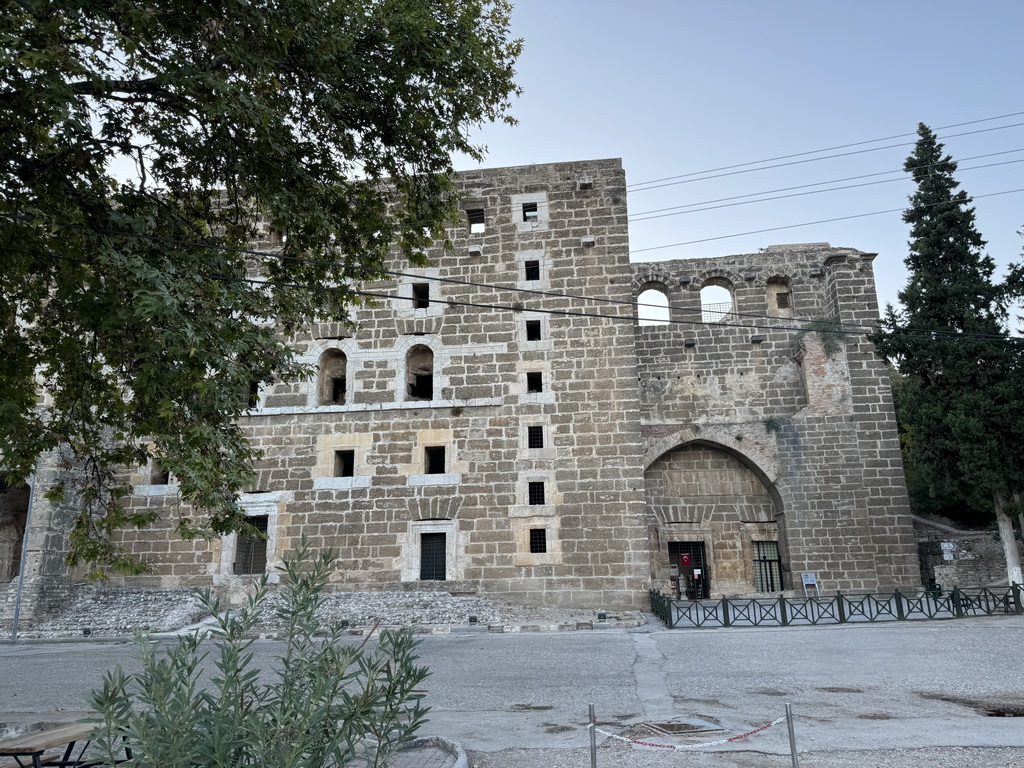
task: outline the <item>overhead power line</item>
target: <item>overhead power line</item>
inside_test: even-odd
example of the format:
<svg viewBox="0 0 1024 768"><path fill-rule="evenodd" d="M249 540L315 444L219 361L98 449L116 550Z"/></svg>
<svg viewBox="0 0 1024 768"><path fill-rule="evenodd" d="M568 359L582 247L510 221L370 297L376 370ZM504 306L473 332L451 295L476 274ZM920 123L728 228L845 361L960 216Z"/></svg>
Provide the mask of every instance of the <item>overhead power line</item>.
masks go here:
<svg viewBox="0 0 1024 768"><path fill-rule="evenodd" d="M635 185L627 187L627 192L644 192L649 190L731 176L771 169L815 162L824 160L857 155L889 149L911 146L917 142L904 142L883 146L824 156L769 165L701 176L697 178L690 178L700 173L710 173L710 171L693 173L677 177L670 177L678 180L657 184L637 188ZM990 132L1016 127L1024 126L1024 122L966 132L940 137L944 140L951 138ZM801 155L814 153L798 153Z"/></svg>

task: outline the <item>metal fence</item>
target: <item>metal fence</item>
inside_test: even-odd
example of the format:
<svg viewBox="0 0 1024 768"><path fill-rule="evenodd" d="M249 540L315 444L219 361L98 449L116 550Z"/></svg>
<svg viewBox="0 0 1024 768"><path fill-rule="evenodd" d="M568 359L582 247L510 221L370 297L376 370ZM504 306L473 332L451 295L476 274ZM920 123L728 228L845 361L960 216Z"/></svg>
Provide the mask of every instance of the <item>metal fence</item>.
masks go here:
<svg viewBox="0 0 1024 768"><path fill-rule="evenodd" d="M716 600L677 601L657 590L650 590L651 611L669 628L690 628L748 626L788 626L933 619L947 619L1000 614L1024 615L1024 585L1014 585L1000 588L955 588L948 593L928 592L905 594L898 589L891 593L871 594L837 593L833 596L785 597L727 597Z"/></svg>

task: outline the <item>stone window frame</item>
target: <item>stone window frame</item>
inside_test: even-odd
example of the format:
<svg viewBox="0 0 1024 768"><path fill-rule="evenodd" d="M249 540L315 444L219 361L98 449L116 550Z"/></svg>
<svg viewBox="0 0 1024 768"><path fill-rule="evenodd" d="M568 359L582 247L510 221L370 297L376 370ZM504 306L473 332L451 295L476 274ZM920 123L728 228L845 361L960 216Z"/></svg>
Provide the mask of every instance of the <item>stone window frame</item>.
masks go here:
<svg viewBox="0 0 1024 768"><path fill-rule="evenodd" d="M178 485L173 474L167 471L167 483L156 483L152 482L159 463L153 454L154 444L149 444L148 449L151 455L149 461L138 468L131 476L131 481L133 493L138 496L155 496L176 495L178 491Z"/></svg>
<svg viewBox="0 0 1024 768"><path fill-rule="evenodd" d="M513 566L520 567L563 564L563 553L560 532L560 519L556 516L522 516L511 520L512 535L515 543L515 552L513 556ZM530 531L534 529L544 529L546 533L546 553L530 553Z"/></svg>
<svg viewBox="0 0 1024 768"><path fill-rule="evenodd" d="M511 221L515 224L517 233L527 233L539 231L546 231L549 227L549 205L547 191L517 194L511 196L511 210L510 215ZM524 221L523 204L537 204L537 214L536 219L529 221Z"/></svg>
<svg viewBox="0 0 1024 768"><path fill-rule="evenodd" d="M515 487L516 503L509 508L509 516L516 519L527 518L547 519L556 515L556 510L561 502L561 496L557 488L553 471L529 469L524 468L518 471L519 477ZM529 486L530 482L544 482L545 501L543 505L529 503Z"/></svg>
<svg viewBox="0 0 1024 768"><path fill-rule="evenodd" d="M357 389L357 380L359 349L355 341L351 338L339 339L316 339L310 343L300 361L316 367L316 376L311 376L307 384L307 407L318 410L337 410L348 409L353 406ZM324 355L334 349L346 357L346 397L345 404L320 404L321 384L321 365Z"/></svg>
<svg viewBox="0 0 1024 768"><path fill-rule="evenodd" d="M788 276L780 275L772 275L765 283L765 295L767 307L767 314L772 317L793 318L795 310L795 304L793 294L792 280ZM781 293L788 296L788 306L784 308L778 306L778 297Z"/></svg>
<svg viewBox="0 0 1024 768"><path fill-rule="evenodd" d="M417 403L424 402L432 402L437 399L438 390L435 385L436 357L432 348L426 344L413 344L406 351L400 379L403 386L402 392L404 401ZM419 350L424 350L430 354L429 379L430 397L415 396L412 391L414 384L411 380L414 375L410 370L414 354ZM416 378L415 385L426 384L420 377L426 379L426 374L415 374Z"/></svg>
<svg viewBox="0 0 1024 768"><path fill-rule="evenodd" d="M318 357L315 396L315 406L320 407L343 406L349 404L351 395L350 357L339 345L332 345L325 348ZM331 402L326 402L325 394L327 386L325 359L333 355L341 355L344 359L345 398L343 403ZM332 381L339 377L331 376Z"/></svg>
<svg viewBox="0 0 1024 768"><path fill-rule="evenodd" d="M322 434L317 436L316 454L317 460L313 472L313 486L315 490L345 490L370 487L376 469L368 459L373 446L371 433L359 433L357 434ZM334 474L335 470L336 453L343 450L352 450L353 454L353 476L338 476Z"/></svg>
<svg viewBox="0 0 1024 768"><path fill-rule="evenodd" d="M636 292L634 301L636 302L635 315L638 324L647 326L652 325L665 326L670 325L673 319L673 308L669 289L666 282L658 280L647 280ZM641 312L661 312L656 306L639 307L640 303L649 303L642 301L642 295L651 291L658 293L665 298L664 318L641 318Z"/></svg>
<svg viewBox="0 0 1024 768"><path fill-rule="evenodd" d="M522 458L532 460L547 460L556 458L556 451L552 443L551 424L542 417L532 416L521 422L520 428L519 451ZM531 427L542 429L544 448L530 448L529 443L529 431Z"/></svg>
<svg viewBox="0 0 1024 768"><path fill-rule="evenodd" d="M451 401L442 397L445 392L450 392L450 379L444 372L451 364L452 350L445 348L436 334L402 336L385 358L390 360L396 375L393 386L394 401L408 408L437 407ZM433 352L433 398L429 400L410 400L407 395L406 365L409 351L415 346L427 346ZM381 359L379 352L374 358Z"/></svg>
<svg viewBox="0 0 1024 768"><path fill-rule="evenodd" d="M512 385L511 394L518 397L521 403L555 403L554 383L550 361L516 361L516 378ZM542 374L543 388L541 392L528 392L527 373L538 373ZM525 445L525 441L521 444Z"/></svg>
<svg viewBox="0 0 1024 768"><path fill-rule="evenodd" d="M545 291L551 289L551 272L554 262L544 249L518 251L516 255L516 268L517 272L516 287L523 290L536 290ZM539 263L540 274L538 280L525 280L525 263L529 261L535 261Z"/></svg>
<svg viewBox="0 0 1024 768"><path fill-rule="evenodd" d="M266 516L268 520L267 541L266 575L269 582L276 584L279 580L278 567L283 564L279 547L281 542L279 517L282 508L291 498L291 493L287 491L240 494L239 505L246 516ZM219 565L219 573L214 576L214 584L243 584L260 577L264 574L235 574L233 570L237 547L237 533L231 533L221 537L221 547Z"/></svg>
<svg viewBox="0 0 1024 768"><path fill-rule="evenodd" d="M392 307L398 317L405 319L427 318L440 317L445 310L443 283L439 280L441 276L440 269L435 267L426 267L422 268L408 268L399 279L395 296L391 300ZM429 285L429 306L421 309L416 307L417 300L414 294L414 286L425 283Z"/></svg>
<svg viewBox="0 0 1024 768"><path fill-rule="evenodd" d="M418 487L435 486L456 486L462 483L463 473L468 470L468 463L459 459L455 444L454 431L449 429L417 430L411 452L410 463L397 465L398 472L406 477L406 485ZM445 473L427 473L427 448L445 447Z"/></svg>
<svg viewBox="0 0 1024 768"><path fill-rule="evenodd" d="M445 580L450 582L464 579L464 563L462 542L459 529L459 521L455 519L433 519L431 520L410 520L407 525L407 529L400 559L400 581L420 583L421 548L420 535L424 533L446 533L446 567Z"/></svg>
<svg viewBox="0 0 1024 768"><path fill-rule="evenodd" d="M703 280L699 289L701 309L701 318L702 322L713 325L732 321L731 315L739 311L737 304L736 287L734 281L723 275L712 275ZM704 302L704 290L714 287L721 288L729 293L729 310L714 310L712 315L720 314L718 318L709 319L709 313L704 310L704 306L717 306L725 302Z"/></svg>
<svg viewBox="0 0 1024 768"><path fill-rule="evenodd" d="M521 351L553 351L553 341L551 335L550 315L546 313L527 311L517 312L517 334ZM540 340L527 340L527 322L540 322Z"/></svg>

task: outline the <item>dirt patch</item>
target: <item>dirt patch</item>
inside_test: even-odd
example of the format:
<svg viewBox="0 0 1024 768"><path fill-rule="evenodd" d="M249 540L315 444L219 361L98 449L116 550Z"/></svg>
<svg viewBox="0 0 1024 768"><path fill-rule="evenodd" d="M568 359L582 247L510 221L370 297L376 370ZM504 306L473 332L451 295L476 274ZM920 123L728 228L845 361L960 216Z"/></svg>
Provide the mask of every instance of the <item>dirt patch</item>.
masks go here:
<svg viewBox="0 0 1024 768"><path fill-rule="evenodd" d="M917 694L922 698L932 700L944 701L975 710L979 714L989 717L1024 717L1024 699L1018 696L1007 698L994 696L990 697L962 697L939 693L929 693L925 692Z"/></svg>
<svg viewBox="0 0 1024 768"><path fill-rule="evenodd" d="M863 693L863 689L849 687L835 686L831 686L827 687L820 687L815 689L823 692L842 693Z"/></svg>

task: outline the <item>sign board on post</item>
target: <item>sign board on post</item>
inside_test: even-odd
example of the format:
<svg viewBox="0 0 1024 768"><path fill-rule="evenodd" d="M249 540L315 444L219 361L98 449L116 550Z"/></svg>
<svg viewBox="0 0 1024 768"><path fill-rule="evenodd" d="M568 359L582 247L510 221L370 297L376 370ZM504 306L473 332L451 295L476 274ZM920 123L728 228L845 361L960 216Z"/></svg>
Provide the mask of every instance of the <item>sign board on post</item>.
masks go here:
<svg viewBox="0 0 1024 768"><path fill-rule="evenodd" d="M815 594L820 596L820 590L816 578L816 574L812 572L803 572L801 575L802 583L805 597L808 597L808 587L813 587Z"/></svg>
<svg viewBox="0 0 1024 768"><path fill-rule="evenodd" d="M952 542L941 542L940 545L944 560L951 561L954 559L954 554L955 544Z"/></svg>

